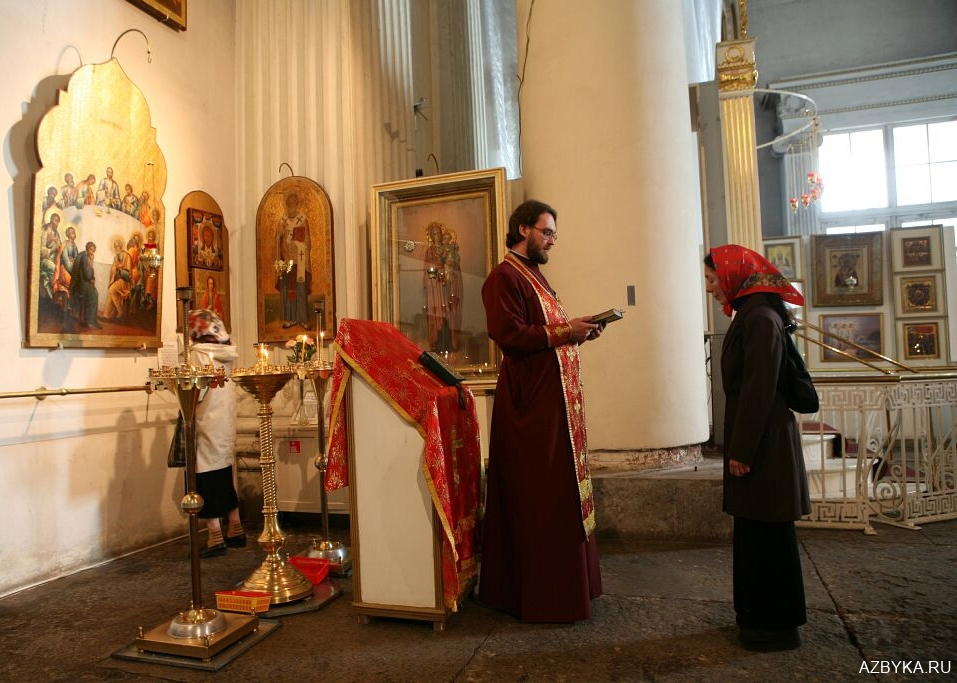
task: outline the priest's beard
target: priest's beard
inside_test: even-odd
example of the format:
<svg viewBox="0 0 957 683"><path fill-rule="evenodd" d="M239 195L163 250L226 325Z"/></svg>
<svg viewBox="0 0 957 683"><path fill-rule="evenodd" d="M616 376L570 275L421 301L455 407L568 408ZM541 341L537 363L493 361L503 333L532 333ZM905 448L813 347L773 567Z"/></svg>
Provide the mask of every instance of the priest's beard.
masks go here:
<svg viewBox="0 0 957 683"><path fill-rule="evenodd" d="M529 245L527 249L527 254L530 260L538 264L547 264L549 256L547 252L544 248Z"/></svg>

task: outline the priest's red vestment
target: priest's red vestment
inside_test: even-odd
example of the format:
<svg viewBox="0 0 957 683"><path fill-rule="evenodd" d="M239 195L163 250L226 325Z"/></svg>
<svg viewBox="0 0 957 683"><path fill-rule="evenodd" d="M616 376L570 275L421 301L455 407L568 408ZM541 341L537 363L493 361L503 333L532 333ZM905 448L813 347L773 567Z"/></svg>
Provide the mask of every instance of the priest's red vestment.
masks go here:
<svg viewBox="0 0 957 683"><path fill-rule="evenodd" d="M511 252L489 275L483 287L489 334L502 350L504 357L496 387L490 436L486 507L480 579L480 598L488 604L529 622L567 622L591 618L591 599L601 594L601 579L594 533L594 506L587 462L578 345L570 342L571 327L561 305L536 264Z"/></svg>

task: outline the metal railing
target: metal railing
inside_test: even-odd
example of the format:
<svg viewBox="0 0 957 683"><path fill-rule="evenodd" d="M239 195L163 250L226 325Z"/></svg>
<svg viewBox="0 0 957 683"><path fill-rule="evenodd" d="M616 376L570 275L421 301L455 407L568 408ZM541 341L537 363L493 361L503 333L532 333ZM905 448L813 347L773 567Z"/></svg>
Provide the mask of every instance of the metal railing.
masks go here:
<svg viewBox="0 0 957 683"><path fill-rule="evenodd" d="M148 393L152 393L153 389L148 383L143 385L119 386L74 389L63 388L59 389L48 389L42 386L34 390L10 392L0 392L0 399L23 398L34 398L40 402L49 396L64 396L84 394L114 393L123 392L144 391Z"/></svg>
<svg viewBox="0 0 957 683"><path fill-rule="evenodd" d="M818 414L798 416L801 426L804 455L812 501L812 512L801 525L855 528L874 534L873 521L913 528L927 522L957 518L957 371L944 371L910 367L806 323L801 325L820 332L821 340L800 333L808 341L841 354L881 373L873 376L816 376L814 380L822 403ZM824 341L825 335L843 345L857 348L904 371L904 375L848 353Z"/></svg>

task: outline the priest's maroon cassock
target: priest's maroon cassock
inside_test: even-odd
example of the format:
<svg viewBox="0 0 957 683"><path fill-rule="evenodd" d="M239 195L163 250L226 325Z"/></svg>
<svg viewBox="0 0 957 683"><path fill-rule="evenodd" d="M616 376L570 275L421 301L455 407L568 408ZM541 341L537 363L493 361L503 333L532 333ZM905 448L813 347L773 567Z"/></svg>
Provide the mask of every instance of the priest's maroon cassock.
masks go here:
<svg viewBox="0 0 957 683"><path fill-rule="evenodd" d="M529 622L568 622L591 617L591 599L601 595L601 579L594 533L595 517L591 480L586 459L587 449L578 345L571 341L571 326L558 299L536 264L512 252L490 274L482 287L489 333L504 355L496 389L490 437L487 494L479 597L486 603Z"/></svg>

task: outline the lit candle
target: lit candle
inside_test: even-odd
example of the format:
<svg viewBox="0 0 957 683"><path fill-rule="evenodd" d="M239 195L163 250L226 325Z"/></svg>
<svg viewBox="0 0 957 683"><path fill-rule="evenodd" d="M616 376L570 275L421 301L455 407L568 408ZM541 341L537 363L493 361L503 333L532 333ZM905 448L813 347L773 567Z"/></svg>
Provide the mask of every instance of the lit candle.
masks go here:
<svg viewBox="0 0 957 683"><path fill-rule="evenodd" d="M266 343L262 342L255 344L257 351L257 364L261 367L265 367L268 363L268 348Z"/></svg>
<svg viewBox="0 0 957 683"><path fill-rule="evenodd" d="M323 360L323 356L324 352L323 348L324 342L324 330L321 330L319 334L319 357L318 359L321 367Z"/></svg>

